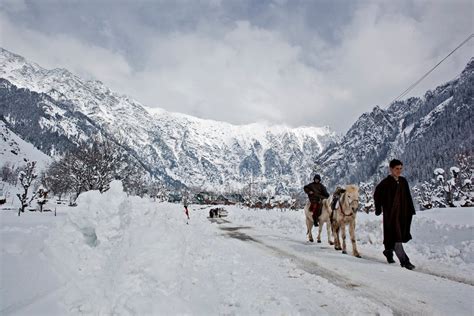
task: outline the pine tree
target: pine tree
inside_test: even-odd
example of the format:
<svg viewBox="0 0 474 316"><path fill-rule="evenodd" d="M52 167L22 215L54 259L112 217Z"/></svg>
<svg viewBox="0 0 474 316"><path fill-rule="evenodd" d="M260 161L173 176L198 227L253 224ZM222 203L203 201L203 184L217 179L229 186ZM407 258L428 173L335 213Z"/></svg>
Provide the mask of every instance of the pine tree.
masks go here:
<svg viewBox="0 0 474 316"><path fill-rule="evenodd" d="M363 210L367 213L371 212L375 212L375 205L373 196L375 189L374 183L368 182L361 182L359 185L359 189L361 201L361 205L363 206Z"/></svg>
<svg viewBox="0 0 474 316"><path fill-rule="evenodd" d="M415 190L417 200L422 208L441 207L462 207L474 205L474 195L472 183L474 171L473 156L468 154L458 154L455 159L457 166L450 167L448 173L442 168L436 168L434 171L434 179L430 181L424 181Z"/></svg>

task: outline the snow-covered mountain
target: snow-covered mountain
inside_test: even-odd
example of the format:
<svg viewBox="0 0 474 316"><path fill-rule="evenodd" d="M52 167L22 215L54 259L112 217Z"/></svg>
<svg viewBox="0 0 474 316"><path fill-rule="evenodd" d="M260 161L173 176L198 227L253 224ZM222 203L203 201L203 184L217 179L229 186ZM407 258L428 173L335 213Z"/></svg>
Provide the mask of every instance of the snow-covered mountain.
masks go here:
<svg viewBox="0 0 474 316"><path fill-rule="evenodd" d="M302 184L310 179L315 157L327 146L337 140L337 135L328 128L303 127L294 129L282 126L269 126L262 124L253 124L242 126L202 119L157 109L150 110L131 98L114 92L98 81L86 81L63 69L48 70L6 50L0 48L0 78L4 78L2 93L9 97L3 97L0 106L3 121L24 139L30 133L27 128L18 127L18 120L13 118L21 108L12 105L8 99L14 99L16 104L23 104L42 109L37 116L29 117L30 123L40 128L34 133L39 137L27 139L50 156L56 154L58 144L53 139L47 147L52 129L73 143L89 138L96 129L120 142L153 173L171 184L191 186L217 191L226 191L239 188L252 180L266 187L278 188L300 188ZM88 132L75 131L73 125L80 126ZM45 110L45 103L55 109Z"/></svg>
<svg viewBox="0 0 474 316"><path fill-rule="evenodd" d="M39 169L47 166L51 162L51 158L36 148L30 143L26 142L21 138L13 132L9 130L4 122L0 120L0 160L3 164L7 163L13 166L18 167L18 163L25 160L37 161Z"/></svg>
<svg viewBox="0 0 474 316"><path fill-rule="evenodd" d="M394 158L400 158L404 163L406 174L413 181L428 179L432 178L434 168L439 167L445 168L454 165L455 155L459 153L473 153L474 147L473 119L474 115L474 57L458 78L426 93L423 98L411 98L407 100L395 102L387 109L376 107L370 112L362 115L354 124L343 138L337 144L330 146L319 156L317 165L324 171L330 186L341 183L365 181L377 179L388 172L388 161Z"/></svg>
<svg viewBox="0 0 474 316"><path fill-rule="evenodd" d="M51 156L64 153L64 151L74 149L81 142L87 141L91 136L99 133L100 129L95 123L79 112L74 112L69 104L56 101L46 94L33 92L27 89L17 87L7 80L0 78L0 114L6 125L17 134L21 136L24 140L33 144L40 150Z"/></svg>

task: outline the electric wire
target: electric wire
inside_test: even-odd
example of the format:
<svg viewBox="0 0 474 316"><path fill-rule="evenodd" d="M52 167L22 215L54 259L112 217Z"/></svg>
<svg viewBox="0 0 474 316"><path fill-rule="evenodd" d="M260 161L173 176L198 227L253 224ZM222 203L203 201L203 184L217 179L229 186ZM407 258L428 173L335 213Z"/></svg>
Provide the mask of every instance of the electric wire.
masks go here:
<svg viewBox="0 0 474 316"><path fill-rule="evenodd" d="M408 94L411 90L415 87L432 72L442 63L456 51L469 41L471 39L474 37L474 33L469 36L446 56L433 67L419 79L414 83L411 85L392 101L385 106L384 109L386 109L392 104Z"/></svg>

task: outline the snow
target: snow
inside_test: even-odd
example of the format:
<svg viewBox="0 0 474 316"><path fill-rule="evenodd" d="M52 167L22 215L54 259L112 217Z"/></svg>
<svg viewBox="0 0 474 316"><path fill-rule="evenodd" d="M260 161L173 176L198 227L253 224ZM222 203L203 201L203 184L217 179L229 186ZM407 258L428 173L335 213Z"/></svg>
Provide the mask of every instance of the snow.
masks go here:
<svg viewBox="0 0 474 316"><path fill-rule="evenodd" d="M234 206L224 206L229 216L210 220L207 216L211 207L190 205L190 220L188 226L182 205L155 202L145 198L127 197L119 182L114 181L109 191L102 194L95 191L82 194L75 209L56 205L58 216L51 213L25 213L19 218L11 205L0 211L0 314L25 315L70 315L82 314L105 315L258 315L339 315L380 314L473 315L474 277L473 208L441 209L419 212L414 218L412 228L413 239L404 247L417 269L410 271L402 268L397 264L386 264L382 255L382 219L372 214L359 213L356 233L361 259L335 251L328 243L324 234L321 244L307 242L303 211L251 210Z"/></svg>
<svg viewBox="0 0 474 316"><path fill-rule="evenodd" d="M450 170L451 174L458 174L460 171L461 170L457 167L451 167Z"/></svg>
<svg viewBox="0 0 474 316"><path fill-rule="evenodd" d="M474 208L470 207L464 208L448 208L434 209L426 211L421 211L417 213L417 217L425 218L433 221L441 225L442 224L451 226L456 228L463 227L471 227L474 222Z"/></svg>
<svg viewBox="0 0 474 316"><path fill-rule="evenodd" d="M435 121L436 116L445 111L445 108L450 105L452 100L453 100L453 97L451 96L444 101L442 102L438 105L427 115L422 119L421 118L421 123L420 121L422 127L425 127L431 124L431 122Z"/></svg>
<svg viewBox="0 0 474 316"><path fill-rule="evenodd" d="M336 138L336 134L327 127L305 127L293 128L282 125L273 126L263 122L244 125L236 125L224 122L202 119L179 113L168 112L164 110L144 107L154 119L159 126L178 126L188 131L191 145L198 144L211 149L216 148L222 149L230 148L236 143L245 149L252 147L256 141L260 143L263 148L271 147L275 141L277 142L286 137L292 137L294 146L301 149L308 138L314 139L321 150L326 147L328 138ZM182 137L179 132L174 129L167 129L163 131L169 134L170 138L179 141ZM209 155L208 159L212 160L213 155Z"/></svg>
<svg viewBox="0 0 474 316"><path fill-rule="evenodd" d="M36 148L30 143L26 142L8 128L4 122L0 120L0 167L7 163L9 163L14 166L23 166L23 160L26 159L32 161L37 161L37 166L38 170L42 170L51 163L52 159Z"/></svg>

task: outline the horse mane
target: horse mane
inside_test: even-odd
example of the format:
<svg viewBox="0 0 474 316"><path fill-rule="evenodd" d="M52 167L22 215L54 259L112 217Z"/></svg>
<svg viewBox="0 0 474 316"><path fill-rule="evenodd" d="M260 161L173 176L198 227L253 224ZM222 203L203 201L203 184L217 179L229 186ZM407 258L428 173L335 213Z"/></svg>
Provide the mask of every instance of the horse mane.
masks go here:
<svg viewBox="0 0 474 316"><path fill-rule="evenodd" d="M344 204L346 200L346 197L347 193L352 193L358 196L359 187L356 185L347 185L346 184L344 193L342 194L340 198L340 202Z"/></svg>
<svg viewBox="0 0 474 316"><path fill-rule="evenodd" d="M359 189L360 188L356 185L350 184L352 185L346 185L345 189L347 191L345 192L358 193Z"/></svg>

